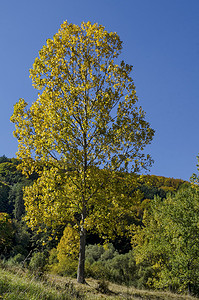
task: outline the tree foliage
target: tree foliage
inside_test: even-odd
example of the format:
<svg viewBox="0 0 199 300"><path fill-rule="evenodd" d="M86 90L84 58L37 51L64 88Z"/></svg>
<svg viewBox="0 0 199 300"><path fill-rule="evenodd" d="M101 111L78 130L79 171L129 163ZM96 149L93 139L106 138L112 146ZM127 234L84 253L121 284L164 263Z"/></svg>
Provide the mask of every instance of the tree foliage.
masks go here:
<svg viewBox="0 0 199 300"><path fill-rule="evenodd" d="M158 197L155 198L148 209L145 213L143 222L145 226L136 228L133 238L136 251L136 256L137 262L148 261L153 267L154 272L153 276L148 283L154 286L163 288L168 287L181 291L187 290L199 293L198 292L197 287L199 283L198 279L199 275L198 271L199 269L199 205L199 190L195 187L190 187L185 189L181 189L173 196L169 195L163 201Z"/></svg>
<svg viewBox="0 0 199 300"><path fill-rule="evenodd" d="M13 158L12 159L8 158L4 155L4 156L0 157L0 212L6 212L12 217L16 218L17 220L21 219L24 213L23 188L25 186L31 184L33 178L28 179L23 175L22 175L21 171L16 168L21 162L20 160Z"/></svg>
<svg viewBox="0 0 199 300"><path fill-rule="evenodd" d="M10 205L8 200L9 198L9 194L10 188L7 184L0 182L0 212L11 213L12 211L12 205Z"/></svg>
<svg viewBox="0 0 199 300"><path fill-rule="evenodd" d="M48 268L49 268L51 272L56 273L62 275L73 276L74 274L77 275L77 266L79 250L79 235L78 231L74 229L71 225L68 224L65 228L62 236L58 244L56 249L54 248L50 251L49 264Z"/></svg>
<svg viewBox="0 0 199 300"><path fill-rule="evenodd" d="M64 258L62 257L70 257L73 259L77 259L78 257L79 247L79 235L77 231L69 225L64 229L63 235L57 247L58 254L57 255L59 261L60 261Z"/></svg>
<svg viewBox="0 0 199 300"><path fill-rule="evenodd" d="M48 39L46 44L39 53L30 72L34 87L41 91L36 101L30 106L21 98L15 106L11 121L15 123L16 129L14 133L19 142L18 151L18 157L22 159L21 170L26 174L38 173L40 178L30 187L26 188L25 197L25 203L27 211L27 220L32 228L44 222L48 225L64 223L68 221L79 226L80 238L79 281L84 282L85 239L87 226L91 225L92 218L96 223L96 227L100 228L99 220L103 224L114 221L114 226L118 227L114 217L117 212L121 215L121 205L132 206L132 201L118 194L115 198L115 191L109 187L117 182L116 170L127 170L129 166L134 172L151 165L151 157L143 153L144 147L151 142L154 132L145 118L145 113L137 104L137 98L134 84L131 75L132 67L123 61L119 62L119 55L122 49L122 42L116 33L108 33L103 26L84 22L79 26L64 21L59 30L52 39Z"/></svg>
<svg viewBox="0 0 199 300"><path fill-rule="evenodd" d="M7 254L10 249L12 245L13 240L14 230L11 219L7 213L0 212L0 253L3 255L7 255Z"/></svg>

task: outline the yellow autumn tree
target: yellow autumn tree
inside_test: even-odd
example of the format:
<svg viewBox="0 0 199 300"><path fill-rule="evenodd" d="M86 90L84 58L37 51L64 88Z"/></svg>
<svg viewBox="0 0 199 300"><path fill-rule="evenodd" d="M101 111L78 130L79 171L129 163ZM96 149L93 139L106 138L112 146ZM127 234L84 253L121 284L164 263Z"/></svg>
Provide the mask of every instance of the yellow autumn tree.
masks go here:
<svg viewBox="0 0 199 300"><path fill-rule="evenodd" d="M63 233L63 235L57 247L57 252L58 252L57 256L59 261L63 260L66 256L69 257L73 258L71 259L76 259L78 256L78 252L79 236L77 233L77 231L69 225L68 224Z"/></svg>
<svg viewBox="0 0 199 300"><path fill-rule="evenodd" d="M151 142L154 132L146 120L144 111L137 104L137 98L134 84L131 75L132 67L123 61L119 62L119 55L122 49L122 43L118 35L113 32L108 33L102 25L82 22L81 26L69 24L66 20L52 39L48 39L46 44L39 53L30 72L34 87L40 91L35 102L30 106L22 99L15 105L11 121L15 123L15 130L14 135L18 140L18 158L22 159L20 166L26 175L36 172L39 176L38 180L30 187L26 188L24 195L25 204L27 213L26 218L30 226L34 227L44 223L48 226L54 226L71 222L79 231L80 239L78 272L77 279L81 284L85 281L84 274L86 231L94 227L102 231L111 227L111 222L116 232L120 225L119 218L134 206L131 195L127 195L119 188L115 191L118 182L121 187L121 181L117 179L118 175L117 170L128 170L129 165L133 173L151 165L151 156L142 154L144 147Z"/></svg>

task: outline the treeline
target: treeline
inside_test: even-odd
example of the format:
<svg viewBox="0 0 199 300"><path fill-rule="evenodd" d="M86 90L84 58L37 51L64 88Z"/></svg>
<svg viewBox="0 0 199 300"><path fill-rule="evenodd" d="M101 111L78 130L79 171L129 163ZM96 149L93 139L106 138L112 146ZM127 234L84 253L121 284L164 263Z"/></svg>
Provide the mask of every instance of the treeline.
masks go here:
<svg viewBox="0 0 199 300"><path fill-rule="evenodd" d="M199 245L198 239L199 227L199 219L198 215L199 205L199 194L197 188L193 188L190 183L182 180L151 175L132 175L132 180L136 182L134 189L126 192L138 194L137 206L132 216L129 212L126 216L128 230L122 234L104 242L102 238L95 233L89 231L87 237L86 262L86 275L99 279L105 279L124 284L133 285L140 288L158 288L181 292L188 291L198 295ZM25 186L31 185L38 176L34 174L27 179L17 168L21 161L14 158L10 159L3 155L0 159L0 247L1 259L10 264L21 264L36 272L50 271L62 275L76 276L78 253L78 237L74 229L68 224L57 229L55 236L50 226L41 232L33 231L28 228L24 220L25 210L23 199L23 190ZM125 176L125 172L120 177Z"/></svg>
<svg viewBox="0 0 199 300"><path fill-rule="evenodd" d="M31 185L36 178L37 178L37 174L32 175L28 178L23 175L16 167L20 164L20 160L13 158L7 158L5 155L0 157L0 212L8 213L12 219L21 220L25 212L25 209L23 199L23 188L28 185ZM189 185L189 183L180 179L168 178L160 176L150 175L143 175L139 176L135 175L132 175L133 178L137 176L137 184L136 188L142 193L141 203L153 198L157 195L164 199L168 192L176 192L182 185L184 186Z"/></svg>

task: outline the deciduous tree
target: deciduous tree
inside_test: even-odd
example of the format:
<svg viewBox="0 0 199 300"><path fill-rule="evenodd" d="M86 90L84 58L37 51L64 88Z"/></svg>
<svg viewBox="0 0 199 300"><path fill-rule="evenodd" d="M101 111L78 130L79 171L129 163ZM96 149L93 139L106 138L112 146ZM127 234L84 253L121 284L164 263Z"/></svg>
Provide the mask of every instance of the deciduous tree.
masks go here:
<svg viewBox="0 0 199 300"><path fill-rule="evenodd" d="M143 222L145 227L141 228L137 227L134 233L133 239L135 247L136 258L137 262L148 261L152 266L154 270L154 277L148 282L156 287L166 288L171 287L175 290L194 292L198 294L199 274L199 216L199 190L195 187L181 188L175 195L168 195L166 199L162 200L158 197L151 201L151 206L145 212L145 216Z"/></svg>
<svg viewBox="0 0 199 300"><path fill-rule="evenodd" d="M151 142L154 132L146 120L144 111L137 104L137 98L134 84L131 75L132 67L123 61L119 62L119 55L122 49L122 43L118 35L112 32L107 32L103 26L84 22L79 26L64 21L59 30L52 39L48 39L46 44L39 53L30 72L34 87L41 91L36 101L30 106L21 98L15 106L11 120L15 123L16 129L14 133L19 142L18 157L22 159L21 167L24 173L29 174L36 171L40 176L32 187L26 188L25 201L29 225L33 227L44 221L49 227L55 224L70 222L78 227L80 236L80 249L78 273L78 282L84 283L85 240L87 228L96 227L101 231L104 223L108 229L110 221L115 229L119 224L118 219L123 213L122 206L126 209L132 207L132 201L118 190L116 194L113 188L117 181L115 170L127 170L129 165L132 171L137 171L144 167L151 166L151 156L142 154L144 147Z"/></svg>

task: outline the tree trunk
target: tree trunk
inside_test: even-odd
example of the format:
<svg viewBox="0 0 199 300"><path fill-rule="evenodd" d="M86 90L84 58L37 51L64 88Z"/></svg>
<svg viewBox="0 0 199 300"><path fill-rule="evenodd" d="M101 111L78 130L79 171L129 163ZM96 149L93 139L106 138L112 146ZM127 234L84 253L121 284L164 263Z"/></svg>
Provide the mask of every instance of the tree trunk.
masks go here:
<svg viewBox="0 0 199 300"><path fill-rule="evenodd" d="M85 283L85 256L86 236L86 231L84 222L86 217L86 203L85 199L86 183L87 163L87 148L86 131L84 131L83 134L83 139L84 159L83 176L82 189L83 187L82 196L82 217L80 231L80 243L79 256L79 260L77 274L77 282L83 284ZM85 112L86 124L87 122L87 107L85 103Z"/></svg>
<svg viewBox="0 0 199 300"><path fill-rule="evenodd" d="M77 274L77 282L80 283L84 284L85 282L85 255L86 237L86 229L84 227L84 223L81 227L80 236L80 245L79 256L79 260Z"/></svg>
<svg viewBox="0 0 199 300"><path fill-rule="evenodd" d="M188 294L191 295L191 285L189 281L188 284Z"/></svg>

